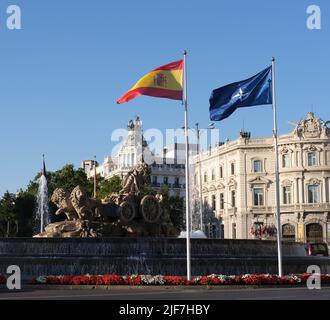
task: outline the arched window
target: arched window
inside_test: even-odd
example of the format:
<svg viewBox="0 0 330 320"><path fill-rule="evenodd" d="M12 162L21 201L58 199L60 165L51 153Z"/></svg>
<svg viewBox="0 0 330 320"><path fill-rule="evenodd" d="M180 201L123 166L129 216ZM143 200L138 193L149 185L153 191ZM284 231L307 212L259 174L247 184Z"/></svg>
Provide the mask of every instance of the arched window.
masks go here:
<svg viewBox="0 0 330 320"><path fill-rule="evenodd" d="M224 208L224 193L220 193L220 209L223 210Z"/></svg>
<svg viewBox="0 0 330 320"><path fill-rule="evenodd" d="M219 178L222 179L223 177L223 168L222 164L219 168Z"/></svg>
<svg viewBox="0 0 330 320"><path fill-rule="evenodd" d="M308 203L317 203L319 202L318 191L319 190L318 185L308 185Z"/></svg>
<svg viewBox="0 0 330 320"><path fill-rule="evenodd" d="M212 195L212 210L215 211L216 209L216 196L214 195Z"/></svg>
<svg viewBox="0 0 330 320"><path fill-rule="evenodd" d="M211 172L211 180L214 181L216 177L215 176L215 169L213 168Z"/></svg>
<svg viewBox="0 0 330 320"><path fill-rule="evenodd" d="M233 190L231 192L231 205L234 209L236 206L236 192L237 191Z"/></svg>
<svg viewBox="0 0 330 320"><path fill-rule="evenodd" d="M282 227L282 237L284 241L295 241L295 226L291 224L284 224Z"/></svg>
<svg viewBox="0 0 330 320"><path fill-rule="evenodd" d="M322 226L318 223L311 223L306 226L306 234L307 242L315 243L316 242L323 242L323 231Z"/></svg>
<svg viewBox="0 0 330 320"><path fill-rule="evenodd" d="M233 163L235 162L231 163L231 175L235 175L235 163Z"/></svg>

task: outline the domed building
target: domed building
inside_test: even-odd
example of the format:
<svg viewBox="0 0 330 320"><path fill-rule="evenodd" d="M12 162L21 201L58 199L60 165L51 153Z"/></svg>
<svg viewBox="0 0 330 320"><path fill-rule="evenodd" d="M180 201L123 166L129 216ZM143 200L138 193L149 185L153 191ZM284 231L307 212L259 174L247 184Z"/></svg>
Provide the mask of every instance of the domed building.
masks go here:
<svg viewBox="0 0 330 320"><path fill-rule="evenodd" d="M176 143L164 147L161 155L155 155L149 148L148 144L143 135L143 128L141 119L137 116L135 119L128 122L127 129L127 135L114 157L106 156L102 164L96 163L96 168L94 168L95 160L86 160L82 162L82 167L89 178L93 177L95 172L106 179L109 179L114 176L119 176L122 180L126 175L134 166L143 161L151 165L151 187L158 191L163 186L167 187L171 195L177 195L181 197L185 197L185 145L181 143ZM190 155L194 156L197 151L197 144L189 144Z"/></svg>

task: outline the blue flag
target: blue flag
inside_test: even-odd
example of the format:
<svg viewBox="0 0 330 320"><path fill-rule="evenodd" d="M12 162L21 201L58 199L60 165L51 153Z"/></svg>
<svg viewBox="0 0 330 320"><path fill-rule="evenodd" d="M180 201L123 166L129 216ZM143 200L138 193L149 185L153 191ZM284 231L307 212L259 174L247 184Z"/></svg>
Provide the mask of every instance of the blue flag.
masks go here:
<svg viewBox="0 0 330 320"><path fill-rule="evenodd" d="M259 105L272 104L272 68L271 66L256 75L246 80L230 84L220 88L213 90L210 99L210 119L213 121L220 121L230 116L237 108L254 106Z"/></svg>

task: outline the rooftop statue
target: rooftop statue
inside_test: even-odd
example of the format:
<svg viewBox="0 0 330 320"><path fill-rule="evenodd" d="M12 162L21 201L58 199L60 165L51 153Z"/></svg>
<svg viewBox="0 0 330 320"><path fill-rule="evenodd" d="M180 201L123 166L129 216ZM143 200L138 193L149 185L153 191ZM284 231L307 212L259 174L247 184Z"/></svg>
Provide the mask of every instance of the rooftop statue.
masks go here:
<svg viewBox="0 0 330 320"><path fill-rule="evenodd" d="M290 122L290 124L295 125L295 128L293 132L295 136L299 137L300 138L327 138L330 134L329 129L327 126L330 121L323 121L322 119L316 118L315 117L313 112L309 112L306 119L302 119L297 123Z"/></svg>

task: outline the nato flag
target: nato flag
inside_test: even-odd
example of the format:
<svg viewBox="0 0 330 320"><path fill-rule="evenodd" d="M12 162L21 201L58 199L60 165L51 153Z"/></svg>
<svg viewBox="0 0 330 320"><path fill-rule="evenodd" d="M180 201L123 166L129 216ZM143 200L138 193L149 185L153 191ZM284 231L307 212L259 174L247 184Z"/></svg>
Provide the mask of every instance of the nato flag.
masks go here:
<svg viewBox="0 0 330 320"><path fill-rule="evenodd" d="M246 80L236 82L214 90L211 95L210 100L210 119L213 121L220 121L230 116L237 108L254 106L259 105L272 104L272 68L271 66L256 75Z"/></svg>

